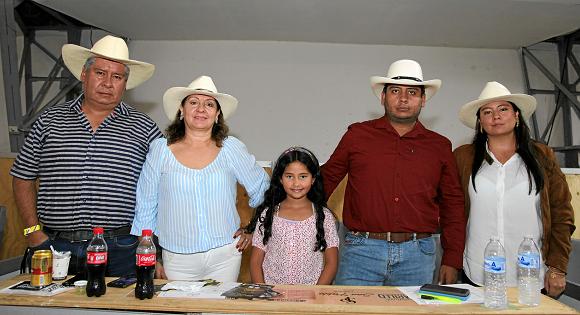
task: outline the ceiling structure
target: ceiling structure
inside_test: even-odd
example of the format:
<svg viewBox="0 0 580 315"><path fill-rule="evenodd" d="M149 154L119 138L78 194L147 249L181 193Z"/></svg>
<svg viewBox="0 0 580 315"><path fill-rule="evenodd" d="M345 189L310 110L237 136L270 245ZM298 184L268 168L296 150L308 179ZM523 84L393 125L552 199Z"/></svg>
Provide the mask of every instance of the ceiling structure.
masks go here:
<svg viewBox="0 0 580 315"><path fill-rule="evenodd" d="M291 41L360 44L398 45L514 49L531 45L555 36L566 34L580 28L580 0L162 0L34 0L38 3L75 18L85 23L133 40L236 40Z"/></svg>
<svg viewBox="0 0 580 315"><path fill-rule="evenodd" d="M6 94L11 147L14 151L20 146L26 131L44 106L50 106L73 93L78 83L66 70L59 76L63 66L60 57L52 54L35 39L35 32L43 30L66 31L69 43L80 44L81 30L97 28L131 40L217 40L290 41L353 44L453 47L503 49L521 49L526 89L529 94L553 94L557 104L552 118L562 109L564 124L564 146L555 149L565 152L566 164L577 167L580 145L575 145L572 132L572 110L580 118L580 101L577 97L580 75L572 76L572 81L567 81L568 73L580 74L580 58L576 57L574 46L580 44L580 0L163 0L7 0L12 6L0 7L0 15L7 17L0 26L0 31L5 91L17 91L24 72L26 113L21 115L19 93ZM526 47L540 43L550 43L558 55L560 79L554 77ZM35 76L32 71L30 50L34 44L56 62L48 76ZM529 84L526 62L529 58L554 85L554 90L538 90ZM16 23L21 27L25 45L20 66L10 60L19 60L16 51ZM51 100L43 101L51 84L61 81L59 93ZM540 137L538 124L534 121L535 138L543 140L553 127L552 119ZM32 85L36 80L45 82L36 96L32 94ZM15 10L13 17L10 10L13 5Z"/></svg>

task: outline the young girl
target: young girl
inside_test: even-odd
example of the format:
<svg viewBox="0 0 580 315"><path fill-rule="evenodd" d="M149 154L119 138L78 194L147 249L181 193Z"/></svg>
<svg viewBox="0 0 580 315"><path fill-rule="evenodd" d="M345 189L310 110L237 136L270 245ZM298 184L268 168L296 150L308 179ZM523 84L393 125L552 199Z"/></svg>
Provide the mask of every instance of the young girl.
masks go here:
<svg viewBox="0 0 580 315"><path fill-rule="evenodd" d="M333 213L326 206L325 198L319 164L313 153L303 147L293 147L282 153L275 164L269 189L265 193L265 200L257 209L247 229L251 232L255 231L253 235L253 248L250 261L251 280L255 283L278 284L331 284L336 274L338 262L338 246L339 242Z"/></svg>

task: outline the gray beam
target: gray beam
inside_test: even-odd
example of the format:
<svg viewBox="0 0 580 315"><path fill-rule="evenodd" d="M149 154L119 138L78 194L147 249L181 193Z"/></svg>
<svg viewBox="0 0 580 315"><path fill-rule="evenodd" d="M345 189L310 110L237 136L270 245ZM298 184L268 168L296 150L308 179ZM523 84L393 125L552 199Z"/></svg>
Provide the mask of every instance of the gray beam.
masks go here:
<svg viewBox="0 0 580 315"><path fill-rule="evenodd" d="M523 50L525 56L529 58L544 75L572 102L573 105L580 109L580 103L574 94L554 77L554 76L528 49L524 47Z"/></svg>
<svg viewBox="0 0 580 315"><path fill-rule="evenodd" d="M525 93L529 94L532 94L529 79L527 75L528 72L525 57L522 50L522 52L520 55L523 74L525 88L527 92ZM534 111L531 117L531 121L533 133L533 138L538 140L540 139L539 134L539 129L538 125L537 118Z"/></svg>
<svg viewBox="0 0 580 315"><path fill-rule="evenodd" d="M25 94L26 110L30 110L32 106L33 100L33 87L31 78L32 76L32 41L31 37L35 37L35 33L32 31L28 31L24 37L24 47L22 56L22 60L24 64L24 74L25 90Z"/></svg>
<svg viewBox="0 0 580 315"><path fill-rule="evenodd" d="M556 90L536 89L531 89L530 92L533 94L546 94L553 95L558 91ZM571 93L576 95L580 95L580 91L570 91ZM572 86L576 84L571 84Z"/></svg>
<svg viewBox="0 0 580 315"><path fill-rule="evenodd" d="M78 85L80 84L80 81L76 81L61 89L57 95L42 108L48 108L56 104ZM19 128L20 130L28 132L32 125L41 114L42 114L43 110L38 110L33 112L25 118Z"/></svg>
<svg viewBox="0 0 580 315"><path fill-rule="evenodd" d="M41 104L46 96L50 88L54 82L53 78L57 76L61 68L61 62L55 63L48 76L48 78L43 84L29 108L27 110L25 117L25 119L30 116L33 112L37 111L43 107Z"/></svg>
<svg viewBox="0 0 580 315"><path fill-rule="evenodd" d="M78 45L80 45L82 33L81 29L77 27L70 27L67 31L67 35L68 43ZM75 84L78 80L74 76L68 69L67 67L63 67L63 70L61 74L64 77L69 77L69 82L61 81L60 84L61 89L62 89L69 85ZM78 95L75 95L75 90L72 88L66 96L67 101L74 99Z"/></svg>
<svg viewBox="0 0 580 315"><path fill-rule="evenodd" d="M558 45L558 52L561 77L560 83L566 87L570 87L569 78L568 56L572 55L572 45L570 42L570 37L565 36L560 38ZM564 130L564 145L569 146L573 145L572 122L571 107L569 99L561 97L558 97L561 105L563 117L562 118ZM568 167L578 167L578 153L571 151L564 152L565 165ZM580 110L580 106L578 106L578 110ZM574 100L578 101L575 97ZM578 115L579 119L580 115Z"/></svg>
<svg viewBox="0 0 580 315"><path fill-rule="evenodd" d="M0 43L2 59L3 77L7 113L7 117L9 128L9 135L11 151L16 152L23 143L24 135L19 132L16 127L21 121L22 114L20 89L19 80L18 57L16 39L18 26L14 17L14 11L15 5L19 3L17 0L5 0L0 2Z"/></svg>

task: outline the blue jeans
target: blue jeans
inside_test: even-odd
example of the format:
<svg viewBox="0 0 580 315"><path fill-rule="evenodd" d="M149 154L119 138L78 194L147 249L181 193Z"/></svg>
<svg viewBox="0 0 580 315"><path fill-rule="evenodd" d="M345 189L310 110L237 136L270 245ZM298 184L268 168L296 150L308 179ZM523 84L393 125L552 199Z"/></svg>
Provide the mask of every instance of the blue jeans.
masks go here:
<svg viewBox="0 0 580 315"><path fill-rule="evenodd" d="M136 249L138 245L138 237L131 235L123 235L104 239L108 247L108 261L106 275L116 277L124 275L133 274L136 272L135 265ZM57 239L49 239L38 246L30 249L32 252L43 249L50 249L51 244L56 251L71 251L71 259L69 265L69 275L73 275L82 272L86 272L86 251L89 241L77 242L71 242L67 240L55 238Z"/></svg>
<svg viewBox="0 0 580 315"><path fill-rule="evenodd" d="M345 240L340 250L340 258L338 271L335 280L335 284L340 285L381 286L416 286L432 282L435 268L436 248L435 240L431 237L399 243L393 243L382 240L372 239L356 236L350 233L346 233Z"/></svg>

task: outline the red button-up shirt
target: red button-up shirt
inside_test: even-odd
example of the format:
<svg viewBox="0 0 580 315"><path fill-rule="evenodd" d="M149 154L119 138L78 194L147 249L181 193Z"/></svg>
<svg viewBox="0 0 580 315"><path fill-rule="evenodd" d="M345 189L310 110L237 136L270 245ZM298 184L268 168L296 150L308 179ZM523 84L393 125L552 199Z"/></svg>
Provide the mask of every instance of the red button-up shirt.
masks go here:
<svg viewBox="0 0 580 315"><path fill-rule="evenodd" d="M352 124L341 140L334 152L322 168L325 192L328 198L345 175L349 176L344 198L343 217L344 223L349 230L369 232L426 232L435 233L442 231L441 240L444 251L442 264L461 269L465 238L464 196L461 188L455 160L452 153L450 140L426 128L418 121L412 130L403 136L399 135L386 118Z"/></svg>

